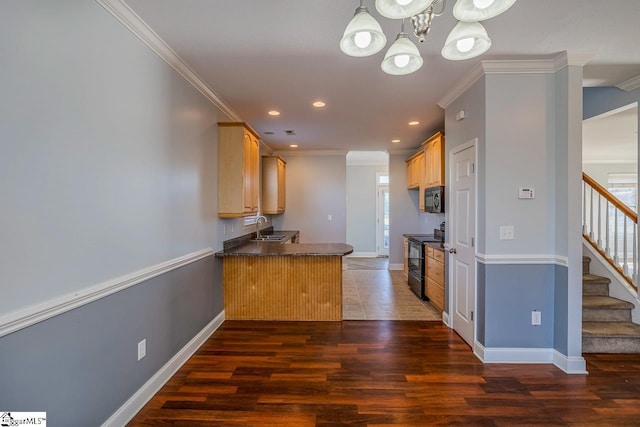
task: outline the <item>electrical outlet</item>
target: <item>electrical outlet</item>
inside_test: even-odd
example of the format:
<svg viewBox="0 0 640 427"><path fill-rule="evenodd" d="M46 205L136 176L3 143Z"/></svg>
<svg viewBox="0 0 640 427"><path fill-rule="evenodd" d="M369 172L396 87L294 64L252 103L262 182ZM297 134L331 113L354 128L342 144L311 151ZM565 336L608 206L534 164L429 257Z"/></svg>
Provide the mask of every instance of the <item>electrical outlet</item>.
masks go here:
<svg viewBox="0 0 640 427"><path fill-rule="evenodd" d="M531 324L534 326L540 326L541 324L541 311L534 310L532 311L531 320Z"/></svg>
<svg viewBox="0 0 640 427"><path fill-rule="evenodd" d="M514 239L514 226L500 226L500 240L510 240Z"/></svg>
<svg viewBox="0 0 640 427"><path fill-rule="evenodd" d="M332 215L330 214L328 214L328 221L332 221Z"/></svg>
<svg viewBox="0 0 640 427"><path fill-rule="evenodd" d="M138 343L138 361L145 357L146 355L146 339L144 339Z"/></svg>
<svg viewBox="0 0 640 427"><path fill-rule="evenodd" d="M224 235L227 235L228 233L228 228L226 224L223 227L223 231Z"/></svg>

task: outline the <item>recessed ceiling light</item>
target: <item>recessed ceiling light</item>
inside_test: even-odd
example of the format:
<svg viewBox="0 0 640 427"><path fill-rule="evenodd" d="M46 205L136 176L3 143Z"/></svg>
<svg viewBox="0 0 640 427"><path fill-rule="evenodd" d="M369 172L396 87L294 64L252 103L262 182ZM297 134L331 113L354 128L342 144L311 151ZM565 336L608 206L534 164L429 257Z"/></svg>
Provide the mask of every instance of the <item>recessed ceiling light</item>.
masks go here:
<svg viewBox="0 0 640 427"><path fill-rule="evenodd" d="M412 121L408 123L410 126L414 126L419 125L420 122L418 121Z"/></svg>
<svg viewBox="0 0 640 427"><path fill-rule="evenodd" d="M280 114L280 112L276 110L272 110L268 112L269 115L274 116L279 116Z"/></svg>
<svg viewBox="0 0 640 427"><path fill-rule="evenodd" d="M394 139L390 142L395 143L399 143L400 141L400 139Z"/></svg>
<svg viewBox="0 0 640 427"><path fill-rule="evenodd" d="M296 148L299 146L296 144L290 144L290 147L292 148Z"/></svg>
<svg viewBox="0 0 640 427"><path fill-rule="evenodd" d="M325 106L326 105L325 102L321 101L317 101L312 104L312 105L317 108L321 108Z"/></svg>

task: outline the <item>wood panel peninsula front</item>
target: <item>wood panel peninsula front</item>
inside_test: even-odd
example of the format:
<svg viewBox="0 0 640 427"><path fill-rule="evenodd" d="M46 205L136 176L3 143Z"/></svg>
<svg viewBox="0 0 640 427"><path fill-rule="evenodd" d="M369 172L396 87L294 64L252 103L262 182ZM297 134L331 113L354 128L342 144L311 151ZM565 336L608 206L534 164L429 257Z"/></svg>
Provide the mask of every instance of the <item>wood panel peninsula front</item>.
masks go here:
<svg viewBox="0 0 640 427"><path fill-rule="evenodd" d="M216 253L216 257L223 257L223 279L225 318L231 320L284 320L307 321L342 321L342 257L353 252L353 246L340 243L292 244L269 242L246 241ZM277 231L278 234L294 233L291 237L297 236L297 232L289 232Z"/></svg>

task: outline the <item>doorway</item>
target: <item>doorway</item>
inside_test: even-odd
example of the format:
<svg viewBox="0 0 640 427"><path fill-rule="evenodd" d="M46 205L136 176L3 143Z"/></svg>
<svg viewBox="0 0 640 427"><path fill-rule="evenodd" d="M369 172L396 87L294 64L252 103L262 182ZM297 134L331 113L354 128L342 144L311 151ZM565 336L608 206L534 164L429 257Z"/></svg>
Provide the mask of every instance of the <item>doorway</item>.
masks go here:
<svg viewBox="0 0 640 427"><path fill-rule="evenodd" d="M377 214L376 223L377 229L376 233L377 235L376 244L378 257L388 257L390 244L389 227L390 220L389 211L389 179L388 174L377 173Z"/></svg>
<svg viewBox="0 0 640 427"><path fill-rule="evenodd" d="M475 240L476 224L476 150L477 138L465 144L457 147L451 152L450 169L450 199L451 247L449 257L451 284L451 307L453 328L472 348L475 340L475 323L474 319L476 284Z"/></svg>
<svg viewBox="0 0 640 427"><path fill-rule="evenodd" d="M389 256L389 196L388 153L380 151L350 151L346 156L347 198L346 209L347 213L346 232L346 243L354 247L354 253L349 257L368 257Z"/></svg>

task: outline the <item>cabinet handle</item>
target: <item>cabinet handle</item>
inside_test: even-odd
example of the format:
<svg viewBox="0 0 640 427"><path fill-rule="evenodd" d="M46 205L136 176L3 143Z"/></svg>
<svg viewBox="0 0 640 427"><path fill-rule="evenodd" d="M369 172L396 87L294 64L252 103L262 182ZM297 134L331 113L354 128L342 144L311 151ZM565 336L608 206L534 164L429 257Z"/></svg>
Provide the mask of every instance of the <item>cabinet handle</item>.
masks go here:
<svg viewBox="0 0 640 427"><path fill-rule="evenodd" d="M454 254L458 253L457 252L456 248L451 248L449 251L449 253Z"/></svg>

